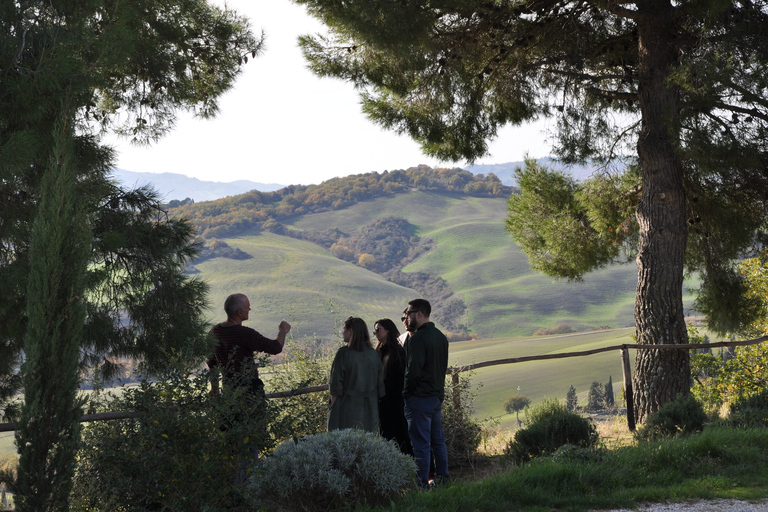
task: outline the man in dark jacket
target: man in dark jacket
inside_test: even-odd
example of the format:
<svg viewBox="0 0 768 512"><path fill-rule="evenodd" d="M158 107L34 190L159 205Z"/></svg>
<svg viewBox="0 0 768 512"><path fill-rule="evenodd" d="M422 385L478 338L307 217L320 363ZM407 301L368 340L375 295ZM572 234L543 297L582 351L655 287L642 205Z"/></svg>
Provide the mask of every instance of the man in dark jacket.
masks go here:
<svg viewBox="0 0 768 512"><path fill-rule="evenodd" d="M217 340L213 356L206 361L210 369L219 366L225 386L243 386L248 388L253 395L264 397L263 384L258 375L254 359L255 352L262 352L273 355L281 352L284 346L286 334L290 331L291 325L284 321L279 324L278 334L275 340L267 338L253 329L242 325L243 321L248 320L251 308L248 297L240 293L229 295L225 301L224 308L227 315L227 320L214 326L211 330L212 336ZM212 394L218 394L219 385L218 378L213 378L212 383Z"/></svg>
<svg viewBox="0 0 768 512"><path fill-rule="evenodd" d="M429 486L430 453L434 456L436 483L447 483L449 477L446 446L441 424L441 408L444 397L445 379L448 362L448 342L446 336L430 320L431 307L428 301L420 298L410 301L404 313L406 327L412 334L405 345L406 353L406 365L403 395L405 399L405 413L414 454L417 460L419 485L424 488Z"/></svg>

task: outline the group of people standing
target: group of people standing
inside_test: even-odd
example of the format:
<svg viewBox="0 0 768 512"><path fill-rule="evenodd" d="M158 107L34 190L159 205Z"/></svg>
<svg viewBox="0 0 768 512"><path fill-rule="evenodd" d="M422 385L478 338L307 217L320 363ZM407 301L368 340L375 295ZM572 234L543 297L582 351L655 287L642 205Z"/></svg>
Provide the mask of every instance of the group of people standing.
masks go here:
<svg viewBox="0 0 768 512"><path fill-rule="evenodd" d="M374 348L366 323L360 318L350 317L344 322L342 334L345 344L336 353L331 369L329 384L330 398L328 430L356 428L379 433L387 439L394 440L403 452L414 456L417 463L419 485L428 488L432 466L436 483L446 483L449 477L446 445L442 429L441 416L448 359L448 340L430 319L431 307L426 299L416 299L409 302L401 318L405 331L402 336L392 319L377 319L372 328L377 342ZM213 327L211 333L218 342L208 364L211 369L221 365L225 386L234 381L243 367L252 365L254 352L278 353L282 351L286 335L292 327L286 322L281 322L276 339L270 340L252 329L242 326L242 321L248 319L250 304L244 294L232 294L225 302L226 321ZM263 397L263 384L257 374L244 384ZM218 379L211 387L217 393Z"/></svg>

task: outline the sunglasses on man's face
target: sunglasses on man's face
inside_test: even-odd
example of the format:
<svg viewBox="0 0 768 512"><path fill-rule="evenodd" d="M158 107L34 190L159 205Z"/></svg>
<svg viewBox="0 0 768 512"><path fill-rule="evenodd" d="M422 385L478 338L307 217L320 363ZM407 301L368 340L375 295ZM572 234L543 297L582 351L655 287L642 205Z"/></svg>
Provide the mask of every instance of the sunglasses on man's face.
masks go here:
<svg viewBox="0 0 768 512"><path fill-rule="evenodd" d="M409 311L404 311L404 316L401 317L401 321L404 322L410 315L419 312L416 310L411 310Z"/></svg>

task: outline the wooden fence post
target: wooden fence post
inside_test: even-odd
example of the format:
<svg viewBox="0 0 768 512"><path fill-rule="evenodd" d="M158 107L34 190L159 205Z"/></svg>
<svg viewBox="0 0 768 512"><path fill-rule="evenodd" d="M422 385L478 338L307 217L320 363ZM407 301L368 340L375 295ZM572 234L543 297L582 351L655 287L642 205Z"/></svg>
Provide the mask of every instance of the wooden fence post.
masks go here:
<svg viewBox="0 0 768 512"><path fill-rule="evenodd" d="M630 432L634 432L636 428L634 414L633 393L631 377L631 369L628 350L625 346L621 348L621 353L623 373L624 389L627 413L628 428Z"/></svg>
<svg viewBox="0 0 768 512"><path fill-rule="evenodd" d="M459 385L459 371L455 369L451 369L452 393L452 403L454 411L460 415L462 414L461 405L461 399Z"/></svg>

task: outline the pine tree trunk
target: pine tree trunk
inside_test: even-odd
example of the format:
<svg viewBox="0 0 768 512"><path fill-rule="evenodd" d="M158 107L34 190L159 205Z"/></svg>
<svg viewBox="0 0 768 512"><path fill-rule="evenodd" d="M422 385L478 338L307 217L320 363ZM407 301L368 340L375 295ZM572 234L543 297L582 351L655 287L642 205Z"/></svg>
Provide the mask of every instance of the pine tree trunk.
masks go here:
<svg viewBox="0 0 768 512"><path fill-rule="evenodd" d="M650 0L639 3L638 35L639 39L640 100L643 123L638 143L638 151L642 173L642 197L636 209L640 232L640 244L637 258L638 278L635 312L637 344L686 344L687 337L682 300L683 264L686 246L685 199L682 167L676 151L679 131L677 124L678 94L676 88L666 82L678 59L672 9L668 0ZM633 383L636 419L640 422L665 403L688 391L690 371L688 351L684 350L645 350L637 350Z"/></svg>

